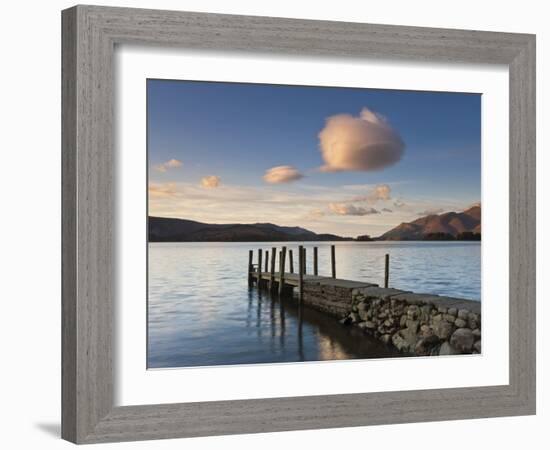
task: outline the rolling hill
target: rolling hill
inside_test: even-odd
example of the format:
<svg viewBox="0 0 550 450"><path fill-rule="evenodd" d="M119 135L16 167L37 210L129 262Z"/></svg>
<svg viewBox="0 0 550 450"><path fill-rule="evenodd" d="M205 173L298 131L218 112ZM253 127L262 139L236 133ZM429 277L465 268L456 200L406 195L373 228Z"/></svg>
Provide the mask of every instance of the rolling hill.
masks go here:
<svg viewBox="0 0 550 450"><path fill-rule="evenodd" d="M317 234L309 230L299 227L291 227L281 226L269 223L241 224L209 224L188 220L171 218L149 217L148 222L149 242L250 242L273 241L324 241L353 240L353 238L342 237L330 234Z"/></svg>
<svg viewBox="0 0 550 450"><path fill-rule="evenodd" d="M380 236L376 240L416 240L456 238L473 235L481 235L481 206L474 206L462 212L449 212L438 215L434 214L422 217L412 222L401 224Z"/></svg>

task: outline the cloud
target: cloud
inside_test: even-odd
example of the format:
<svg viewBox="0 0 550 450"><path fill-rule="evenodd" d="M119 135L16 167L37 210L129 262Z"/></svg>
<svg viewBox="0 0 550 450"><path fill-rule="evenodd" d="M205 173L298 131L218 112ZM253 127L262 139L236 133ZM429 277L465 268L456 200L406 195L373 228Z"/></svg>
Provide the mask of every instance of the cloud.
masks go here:
<svg viewBox="0 0 550 450"><path fill-rule="evenodd" d="M178 168L182 166L182 162L176 159L170 159L170 160L160 164L154 166L154 169L158 171L163 173L170 169Z"/></svg>
<svg viewBox="0 0 550 450"><path fill-rule="evenodd" d="M221 180L219 176L210 175L212 176L207 176L202 178L201 181L201 186L204 188L209 188L207 189L216 188L220 186Z"/></svg>
<svg viewBox="0 0 550 450"><path fill-rule="evenodd" d="M286 165L284 166L278 166L268 169L265 173L263 177L264 181L271 184L288 183L301 179L303 176L297 169L291 166Z"/></svg>
<svg viewBox="0 0 550 450"><path fill-rule="evenodd" d="M436 215L442 213L444 210L440 208L436 208L432 209L428 209L423 211L417 212L417 215L422 216Z"/></svg>
<svg viewBox="0 0 550 450"><path fill-rule="evenodd" d="M383 116L364 107L358 117L347 114L341 114L332 116L327 119L325 126L318 135L320 143L320 149L325 165L321 167L322 171L330 172L343 171L370 171L379 170L397 163L403 156L404 144L398 133L391 127Z"/></svg>
<svg viewBox="0 0 550 450"><path fill-rule="evenodd" d="M393 202L395 203L393 203L396 208L401 208L405 206L406 204L402 201L398 199Z"/></svg>
<svg viewBox="0 0 550 450"><path fill-rule="evenodd" d="M379 214L379 211L373 208L368 208L356 206L352 204L336 203L332 203L328 205L332 212L338 215L363 216L373 214Z"/></svg>
<svg viewBox="0 0 550 450"><path fill-rule="evenodd" d="M150 183L148 186L148 193L150 198L155 198L170 197L174 196L178 193L176 185L173 183L166 183L160 184Z"/></svg>
<svg viewBox="0 0 550 450"><path fill-rule="evenodd" d="M391 200L391 189L389 185L385 184L379 184L374 187L367 195L355 197L353 201L365 201L372 204L376 203L378 201L384 201Z"/></svg>
<svg viewBox="0 0 550 450"><path fill-rule="evenodd" d="M382 211L385 212L391 213L393 212L392 210L387 208L383 208Z"/></svg>

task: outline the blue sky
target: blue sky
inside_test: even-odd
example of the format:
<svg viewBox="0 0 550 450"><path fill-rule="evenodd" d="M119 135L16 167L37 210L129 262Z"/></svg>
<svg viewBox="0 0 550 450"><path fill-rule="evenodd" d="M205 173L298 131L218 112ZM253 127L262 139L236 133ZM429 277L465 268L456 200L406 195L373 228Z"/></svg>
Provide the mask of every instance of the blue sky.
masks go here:
<svg viewBox="0 0 550 450"><path fill-rule="evenodd" d="M272 222L284 225L301 225L316 231L349 235L366 234L377 235L402 222L413 220L423 213L463 209L480 200L481 95L475 94L422 92L408 91L157 80L147 80L148 112L149 214L221 223L234 222ZM270 178L266 172L277 167Z"/></svg>

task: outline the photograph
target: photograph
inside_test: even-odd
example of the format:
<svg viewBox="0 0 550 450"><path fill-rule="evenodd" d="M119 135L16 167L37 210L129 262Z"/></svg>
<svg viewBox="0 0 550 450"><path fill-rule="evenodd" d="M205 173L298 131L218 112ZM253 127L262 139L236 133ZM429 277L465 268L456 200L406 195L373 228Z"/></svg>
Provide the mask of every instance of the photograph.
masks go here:
<svg viewBox="0 0 550 450"><path fill-rule="evenodd" d="M149 369L265 363L286 363L396 357L481 354L481 94L443 92L147 79L147 172L148 234L147 365Z"/></svg>

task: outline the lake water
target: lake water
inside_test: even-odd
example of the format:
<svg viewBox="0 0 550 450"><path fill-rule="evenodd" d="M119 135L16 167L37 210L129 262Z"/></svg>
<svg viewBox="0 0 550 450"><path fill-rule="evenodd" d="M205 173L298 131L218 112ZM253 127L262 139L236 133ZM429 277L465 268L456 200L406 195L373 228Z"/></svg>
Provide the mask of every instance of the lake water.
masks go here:
<svg viewBox="0 0 550 450"><path fill-rule="evenodd" d="M333 318L305 307L300 312L293 299L280 300L267 292L247 287L248 250L253 249L256 259L258 247L265 250L284 245L294 250L296 266L298 243L149 243L148 313L148 368L156 368L285 362L388 357L396 354L375 339L360 335L355 327L343 327ZM383 286L385 253L390 255L390 287L422 293L429 293L480 300L481 278L481 242L336 242L336 269L338 278L372 282ZM308 262L307 272L312 273L313 246L319 247L319 275L330 274L330 242L305 243Z"/></svg>

